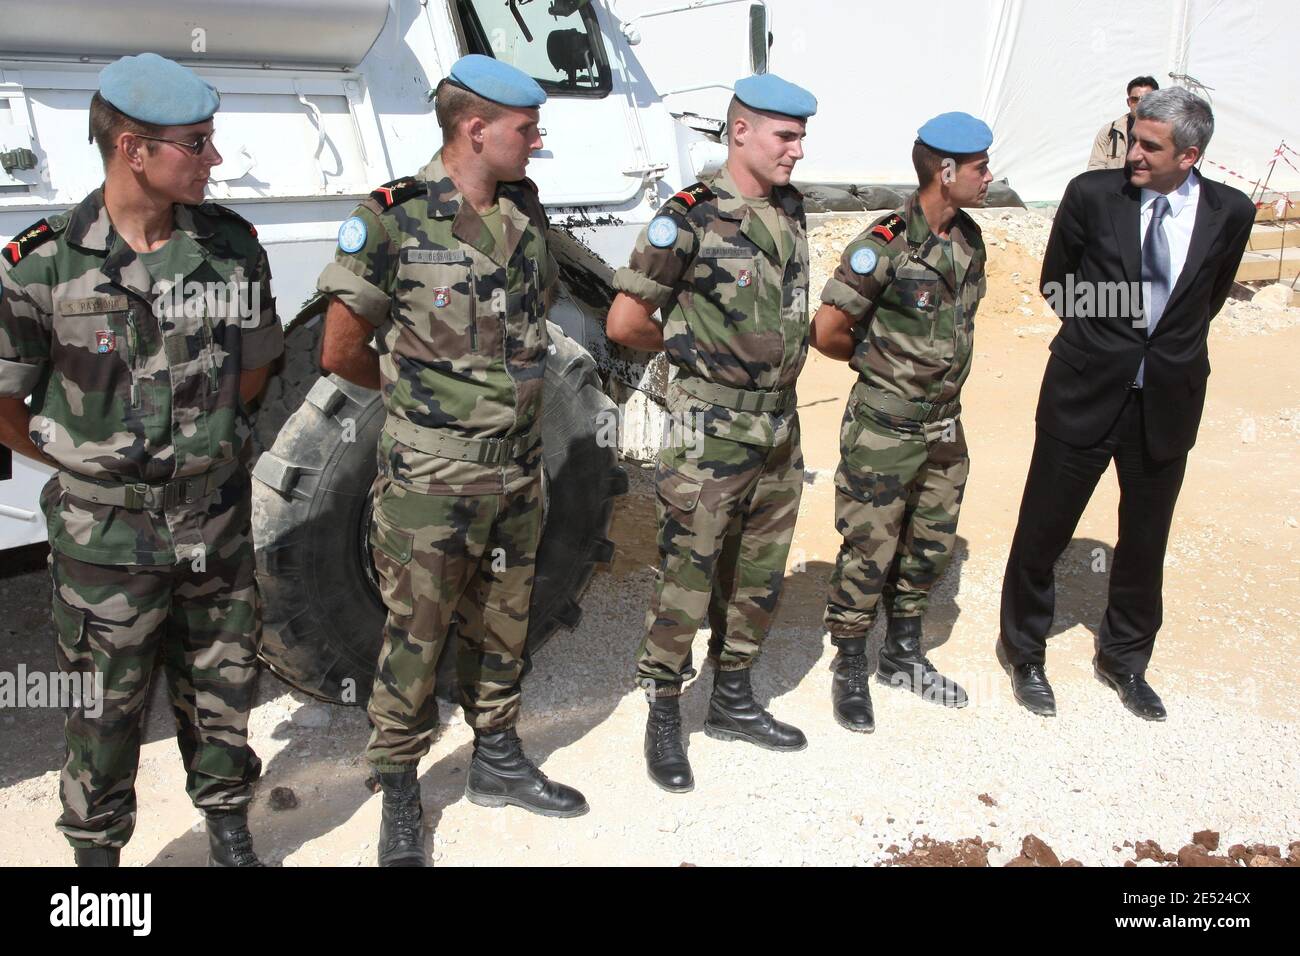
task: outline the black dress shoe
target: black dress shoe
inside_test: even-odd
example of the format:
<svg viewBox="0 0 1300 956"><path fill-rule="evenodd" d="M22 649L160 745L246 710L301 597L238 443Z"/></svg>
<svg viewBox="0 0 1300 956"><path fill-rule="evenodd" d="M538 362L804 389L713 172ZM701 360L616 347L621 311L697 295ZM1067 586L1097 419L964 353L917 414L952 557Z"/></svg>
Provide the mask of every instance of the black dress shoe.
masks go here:
<svg viewBox="0 0 1300 956"><path fill-rule="evenodd" d="M952 708L962 708L968 704L967 694L958 684L938 672L921 650L922 626L920 617L889 618L887 635L879 656L877 680L888 685L908 689L927 700Z"/></svg>
<svg viewBox="0 0 1300 956"><path fill-rule="evenodd" d="M683 745L679 695L654 698L650 704L644 743L644 752L648 774L653 782L668 792L681 793L692 791L694 785L693 774Z"/></svg>
<svg viewBox="0 0 1300 956"><path fill-rule="evenodd" d="M1020 704L1033 713L1044 717L1057 715L1054 693L1045 673L1044 665L1036 663L1013 665L1011 672L1011 680L1014 697Z"/></svg>
<svg viewBox="0 0 1300 956"><path fill-rule="evenodd" d="M838 652L831 665L833 674L832 689L833 714L838 724L851 731L862 733L874 732L875 726L873 708L869 687L869 680L873 671L866 653L866 638L841 639L838 643Z"/></svg>
<svg viewBox="0 0 1300 956"><path fill-rule="evenodd" d="M471 803L486 807L517 806L541 815L553 817L574 817L587 813L589 808L584 796L574 788L551 781L523 753L517 733L512 728L498 733L476 732L473 757L464 792Z"/></svg>
<svg viewBox="0 0 1300 956"><path fill-rule="evenodd" d="M423 820L420 787L415 765L405 770L392 772L378 772L377 776L383 792L380 834L377 847L378 865L382 867L426 867L427 855L424 846Z"/></svg>
<svg viewBox="0 0 1300 956"><path fill-rule="evenodd" d="M1099 665L1094 665L1095 674L1104 683L1116 690L1123 706L1135 715L1150 721L1164 721L1167 716L1166 710L1159 696L1146 681L1143 673L1114 673L1104 669Z"/></svg>
<svg viewBox="0 0 1300 956"><path fill-rule="evenodd" d="M777 720L754 699L750 682L750 672L748 668L733 670L717 670L704 729L707 736L722 740L740 740L752 743L765 749L777 751L801 751L808 745L805 736L799 729Z"/></svg>

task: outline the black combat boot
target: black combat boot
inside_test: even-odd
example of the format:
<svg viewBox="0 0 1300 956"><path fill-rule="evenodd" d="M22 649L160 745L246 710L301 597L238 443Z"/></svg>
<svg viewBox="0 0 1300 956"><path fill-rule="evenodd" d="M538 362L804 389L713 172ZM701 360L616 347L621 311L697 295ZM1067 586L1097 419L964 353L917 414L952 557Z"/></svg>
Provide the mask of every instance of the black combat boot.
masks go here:
<svg viewBox="0 0 1300 956"><path fill-rule="evenodd" d="M754 700L751 686L749 668L730 670L716 669L713 688L704 729L708 736L722 740L743 740L769 750L782 751L801 751L808 745L804 734L796 728L777 720Z"/></svg>
<svg viewBox="0 0 1300 956"><path fill-rule="evenodd" d="M869 690L869 681L872 671L866 651L866 637L837 640L838 652L831 665L833 674L832 691L833 713L836 721L843 727L854 732L869 733L875 730L873 707Z"/></svg>
<svg viewBox="0 0 1300 956"><path fill-rule="evenodd" d="M93 847L74 847L75 866L80 867L118 867L120 863L120 848L95 846Z"/></svg>
<svg viewBox="0 0 1300 956"><path fill-rule="evenodd" d="M681 793L691 791L694 785L692 771L683 745L679 695L653 698L650 703L645 735L644 750L648 774L657 785L670 792Z"/></svg>
<svg viewBox="0 0 1300 956"><path fill-rule="evenodd" d="M938 672L921 650L922 625L920 616L891 617L888 622L887 636L879 656L877 679L883 683L908 689L928 700L953 708L965 707L969 701L966 692L958 685Z"/></svg>
<svg viewBox="0 0 1300 956"><path fill-rule="evenodd" d="M247 827L247 812L242 810L224 812L210 811L205 812L209 842L208 867L263 867L253 850L252 839Z"/></svg>
<svg viewBox="0 0 1300 956"><path fill-rule="evenodd" d="M427 865L427 856L424 846L423 819L420 789L416 768L412 766L406 770L394 772L377 771L377 775L383 794L381 827L378 846L378 866L383 867L423 867Z"/></svg>
<svg viewBox="0 0 1300 956"><path fill-rule="evenodd" d="M466 783L465 795L472 803L486 807L517 806L545 816L558 817L574 817L586 813L589 808L584 796L574 788L550 781L523 753L519 739L514 728L497 733L475 732L474 754Z"/></svg>

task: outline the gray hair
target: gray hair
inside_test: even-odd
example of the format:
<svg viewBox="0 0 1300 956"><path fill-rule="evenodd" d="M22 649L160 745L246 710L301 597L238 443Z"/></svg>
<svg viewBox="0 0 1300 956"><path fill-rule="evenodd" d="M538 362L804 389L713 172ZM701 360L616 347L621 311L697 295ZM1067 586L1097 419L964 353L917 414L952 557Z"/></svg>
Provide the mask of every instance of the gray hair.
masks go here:
<svg viewBox="0 0 1300 956"><path fill-rule="evenodd" d="M1175 147L1181 152L1194 146L1203 154L1214 132L1214 120L1211 108L1208 102L1184 88L1172 87L1147 93L1137 105L1136 118L1170 123Z"/></svg>

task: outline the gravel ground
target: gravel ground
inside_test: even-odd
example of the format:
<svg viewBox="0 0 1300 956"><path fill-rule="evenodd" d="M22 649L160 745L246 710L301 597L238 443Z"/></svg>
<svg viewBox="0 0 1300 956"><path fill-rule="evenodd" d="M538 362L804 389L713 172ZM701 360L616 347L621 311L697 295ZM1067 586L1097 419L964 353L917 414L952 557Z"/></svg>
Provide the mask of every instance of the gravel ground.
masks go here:
<svg viewBox="0 0 1300 956"><path fill-rule="evenodd" d="M473 736L454 707L444 706L444 730L420 769L437 864L873 864L966 858L1001 865L1021 857L1023 839L1033 833L1060 857L1096 866L1134 861L1140 840L1177 851L1197 830L1219 831L1223 846L1261 842L1284 848L1300 834L1295 782L1300 776L1300 719L1292 688L1300 599L1295 522L1300 500L1293 481L1225 508L1231 480L1247 487L1266 466L1290 476L1300 463L1300 386L1284 383L1265 405L1254 383L1257 344L1227 341L1248 332L1271 336L1276 350L1300 345L1292 309L1275 324L1238 311L1240 331L1216 322L1215 382L1166 565L1166 619L1151 674L1172 715L1163 725L1133 719L1091 674L1092 642L1106 579L1090 570L1098 548L1108 559L1116 497L1105 483L1059 568L1061 601L1048 658L1061 716L1038 720L1014 705L993 653L1001 575L1031 435L1032 401L1052 325L1016 313L1050 223L1036 212L981 212L990 239L993 313L985 311L967 421L975 464L954 565L935 591L926 633L932 659L969 690L971 707L949 712L896 689L874 687L878 729L872 736L847 733L829 717L830 650L819 616L836 544L831 513L836 428L849 381L842 366L813 364L800 387L809 475L795 550L806 562L789 572L781 609L754 679L759 697L781 718L804 728L811 745L801 754L774 754L703 735L709 669L683 699L697 789L686 796L663 793L647 780L640 748L646 704L630 675L653 579L653 491L647 471L632 467L631 493L620 502L613 534L620 548L612 568L592 581L581 625L543 648L525 685L522 739L549 775L582 788L593 810L577 820L550 820L512 809L490 811L470 805L461 794ZM288 865L372 865L380 810L361 759L368 732L363 711L311 702L264 673L250 733L266 768L252 818L262 856ZM68 850L54 830L61 716L51 709L0 712L0 864L67 862ZM142 818L124 863L201 864L205 843L185 794L164 697L156 686L138 783ZM49 668L48 587L40 562L0 579L0 669ZM842 247L871 217L828 219L813 231L815 293ZM272 810L273 788L292 789L297 807ZM694 658L704 660L706 636L699 634Z"/></svg>

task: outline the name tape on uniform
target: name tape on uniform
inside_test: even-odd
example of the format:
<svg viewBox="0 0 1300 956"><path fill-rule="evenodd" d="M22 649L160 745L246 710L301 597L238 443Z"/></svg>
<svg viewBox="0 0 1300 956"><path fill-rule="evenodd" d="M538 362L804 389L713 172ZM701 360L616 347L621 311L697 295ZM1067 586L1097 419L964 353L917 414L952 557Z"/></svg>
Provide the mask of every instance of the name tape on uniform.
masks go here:
<svg viewBox="0 0 1300 956"><path fill-rule="evenodd" d="M432 250L412 248L402 248L401 253L402 262L420 264L437 264L460 263L468 260L468 255L462 250Z"/></svg>
<svg viewBox="0 0 1300 956"><path fill-rule="evenodd" d="M85 315L108 312L123 311L129 308L129 300L126 295L119 296L98 296L86 298L61 301L58 305L58 313L62 315L71 316Z"/></svg>

